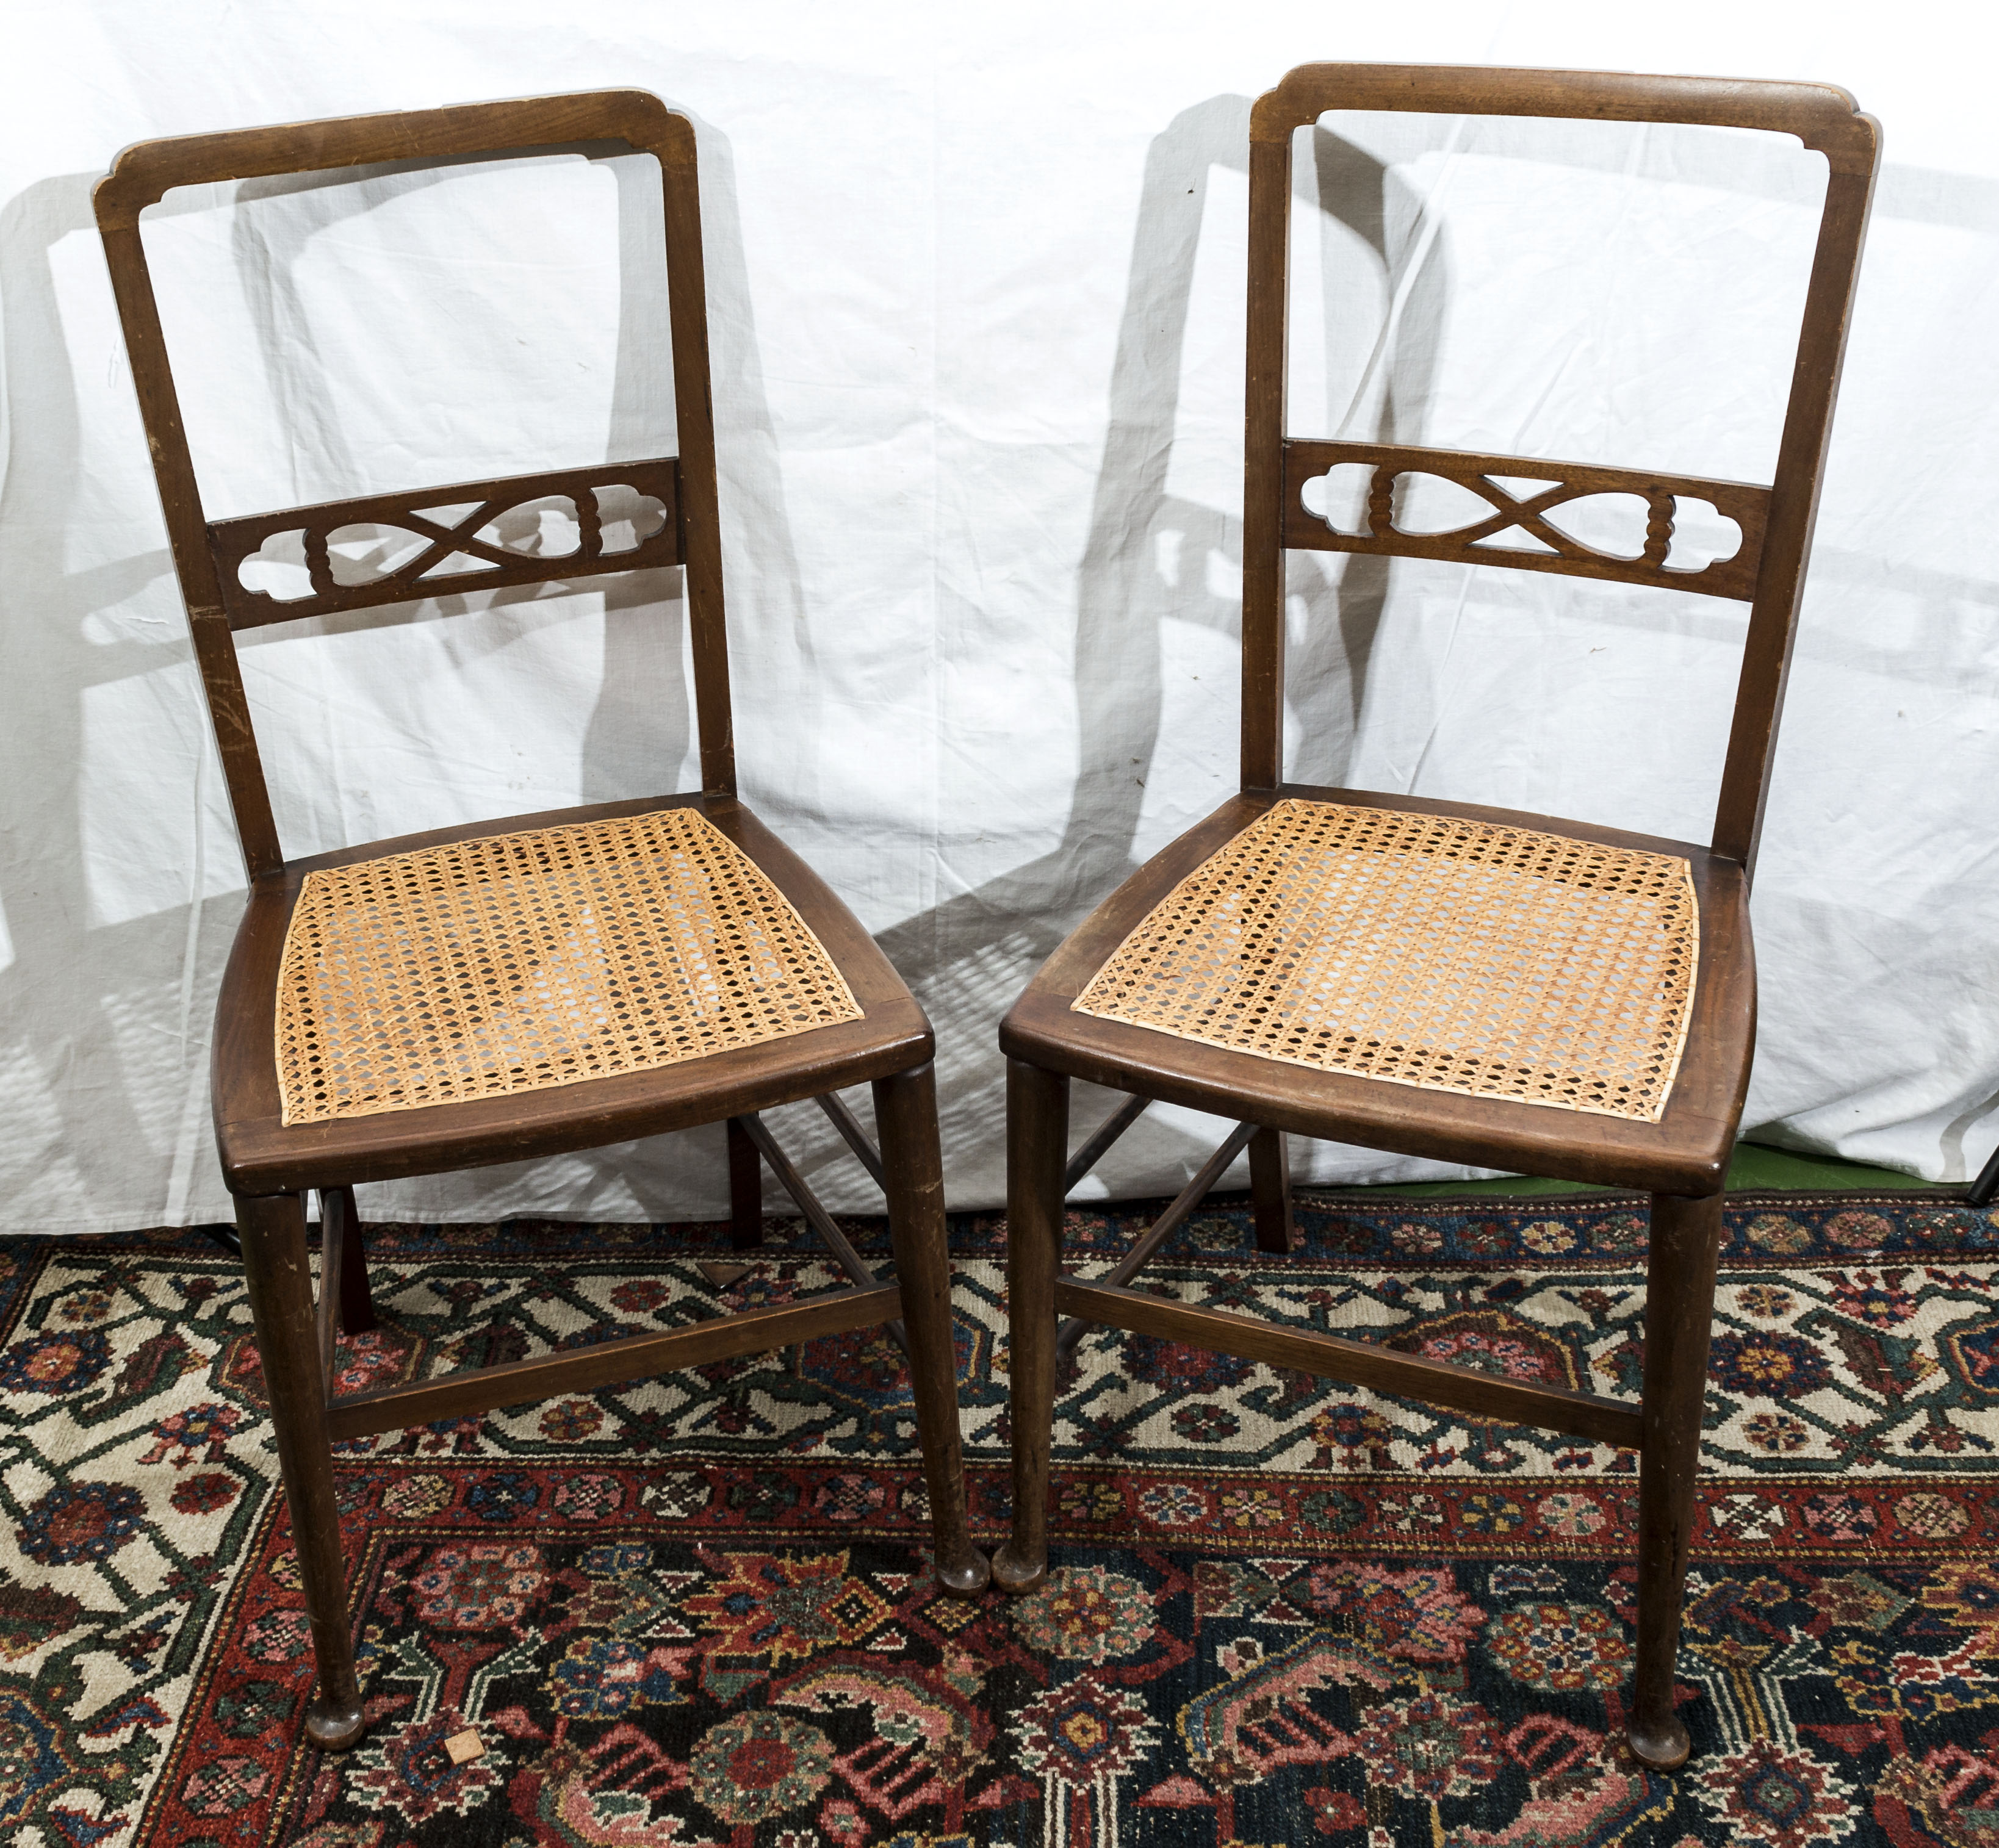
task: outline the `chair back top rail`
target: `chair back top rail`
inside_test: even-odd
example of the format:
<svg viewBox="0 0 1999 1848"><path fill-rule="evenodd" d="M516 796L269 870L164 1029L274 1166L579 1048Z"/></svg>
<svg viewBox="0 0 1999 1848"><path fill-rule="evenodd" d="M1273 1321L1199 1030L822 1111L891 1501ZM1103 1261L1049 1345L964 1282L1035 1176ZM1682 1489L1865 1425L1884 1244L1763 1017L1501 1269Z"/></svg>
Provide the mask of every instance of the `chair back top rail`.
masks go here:
<svg viewBox="0 0 1999 1848"><path fill-rule="evenodd" d="M646 92L609 90L288 124L141 142L124 149L92 196L174 557L248 870L253 880L279 871L284 862L231 632L303 616L473 590L683 563L704 791L724 795L735 790L695 137L689 119ZM204 514L140 231L140 213L174 187L406 162L444 162L598 142L622 143L660 164L678 456L376 497L210 523ZM483 504L458 525L411 528L433 544L387 576L362 586L335 581L324 541L342 524L385 521L475 501ZM484 544L476 535L497 514L530 499L568 493L581 529L577 552L553 560ZM303 529L312 597L280 601L243 587L239 567L273 532ZM605 552L592 486L628 484L666 507L666 524L629 551ZM492 568L433 573L455 552Z"/></svg>
<svg viewBox="0 0 1999 1848"><path fill-rule="evenodd" d="M265 126L146 140L123 149L93 195L100 227L135 225L140 212L174 187L371 166L404 161L438 161L483 154L496 157L585 141L617 141L666 160L684 132L685 121L650 92L612 89Z"/></svg>
<svg viewBox="0 0 1999 1848"><path fill-rule="evenodd" d="M1325 64L1294 68L1253 106L1251 133L1244 555L1242 784L1246 790L1273 789L1283 781L1284 550L1294 547L1446 559L1679 588L1748 600L1751 611L1712 839L1713 850L1752 871L1879 149L1879 127L1843 89L1824 85L1553 71ZM1826 158L1829 171L1773 480L1768 488L1635 470L1386 445L1286 440L1284 417L1293 133L1334 110L1377 110L1683 123L1786 133ZM1650 510L1644 545L1636 557L1602 553L1540 519L1561 503L1594 493L1636 493ZM1441 475L1486 499L1494 514L1448 534L1412 534L1394 528L1391 496L1395 479L1407 472ZM1704 499L1742 528L1737 552L1694 570L1669 564L1673 498ZM1374 465L1363 529L1336 529L1301 504L1304 484L1339 461ZM1499 486L1493 475L1556 484L1523 497ZM1548 551L1488 543L1517 525Z"/></svg>
<svg viewBox="0 0 1999 1848"><path fill-rule="evenodd" d="M1878 129L1843 88L1826 84L1615 72L1433 65L1322 63L1296 67L1254 104L1252 118L1252 142L1277 140L1331 110L1489 115L1725 126L1789 133L1827 157L1834 171L1869 173L1878 154Z"/></svg>

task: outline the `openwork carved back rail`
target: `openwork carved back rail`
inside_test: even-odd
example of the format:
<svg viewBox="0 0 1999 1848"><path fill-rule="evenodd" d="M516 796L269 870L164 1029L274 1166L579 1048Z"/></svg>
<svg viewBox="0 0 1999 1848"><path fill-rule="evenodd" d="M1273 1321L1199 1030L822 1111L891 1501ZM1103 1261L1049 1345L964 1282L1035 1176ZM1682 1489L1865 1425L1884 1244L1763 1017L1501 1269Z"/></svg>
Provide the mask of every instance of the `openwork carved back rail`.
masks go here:
<svg viewBox="0 0 1999 1848"><path fill-rule="evenodd" d="M1749 601L1755 594L1771 490L1751 485L1608 467L1429 448L1332 441L1287 440L1284 444L1284 546L1496 565L1679 589ZM1647 510L1642 550L1626 556L1591 546L1544 517L1564 504L1600 495L1637 496ZM1462 527L1432 533L1407 531L1395 524L1394 489L1409 475L1428 475L1453 483L1487 502L1493 512ZM1692 566L1669 562L1679 499L1703 501L1737 525L1741 539L1732 554ZM1372 469L1360 530L1346 531L1307 506L1306 487L1342 464L1363 464ZM1530 550L1509 540L1512 528L1548 549Z"/></svg>
<svg viewBox="0 0 1999 1848"><path fill-rule="evenodd" d="M456 592L570 579L683 562L677 459L661 458L358 498L211 522L206 529L215 559L223 606L232 630ZM389 567L346 582L328 544L349 528L386 526L417 548ZM244 567L267 552L269 541L298 534L309 587L292 595L244 582ZM573 545L549 553L536 503L565 502L577 534Z"/></svg>

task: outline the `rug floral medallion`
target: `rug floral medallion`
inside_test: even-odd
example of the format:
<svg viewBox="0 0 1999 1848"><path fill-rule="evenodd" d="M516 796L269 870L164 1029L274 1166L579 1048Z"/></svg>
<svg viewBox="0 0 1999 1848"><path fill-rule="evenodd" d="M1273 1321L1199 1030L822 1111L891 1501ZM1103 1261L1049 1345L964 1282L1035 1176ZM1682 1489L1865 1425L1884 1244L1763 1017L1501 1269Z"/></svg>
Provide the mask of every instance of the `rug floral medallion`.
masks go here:
<svg viewBox="0 0 1999 1848"><path fill-rule="evenodd" d="M1052 1574L1035 1595L957 1602L936 1594L899 1351L868 1333L343 1446L335 1465L371 1731L354 1753L325 1756L299 1742L311 1656L238 1263L194 1234L0 1246L0 1841L11 1848L897 1848L1543 1844L1999 1844L1998 1216L1915 1196L1741 1196L1731 1203L1678 1694L1695 1756L1675 1777L1648 1774L1621 1745L1633 1647L1636 1472L1630 1455L1460 1417L1168 1342L1101 1331L1085 1338L1058 1403ZM1149 1275L1160 1290L1532 1379L1630 1395L1640 1377L1644 1220L1633 1199L1353 1204L1305 1196L1292 1257L1258 1258L1239 1207L1204 1212ZM345 1387L397 1381L808 1295L835 1280L790 1221L741 1262L714 1227L372 1227L379 1331L342 1344ZM954 1220L962 1399L976 1528L996 1543L1008 1518L1003 1227ZM1126 1212L1072 1215L1072 1261L1101 1269L1144 1222ZM880 1223L853 1221L863 1245L886 1257Z"/></svg>

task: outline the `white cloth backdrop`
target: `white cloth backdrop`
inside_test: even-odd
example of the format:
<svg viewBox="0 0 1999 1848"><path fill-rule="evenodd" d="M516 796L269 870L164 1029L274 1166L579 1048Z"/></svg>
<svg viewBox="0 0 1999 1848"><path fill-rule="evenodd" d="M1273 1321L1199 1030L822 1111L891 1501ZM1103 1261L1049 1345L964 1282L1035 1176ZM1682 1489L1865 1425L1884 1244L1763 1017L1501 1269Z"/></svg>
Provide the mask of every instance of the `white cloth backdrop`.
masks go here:
<svg viewBox="0 0 1999 1848"><path fill-rule="evenodd" d="M1230 788L1235 760L1245 164L1248 100L1297 62L1342 57L1699 71L1843 81L1884 122L1887 146L1755 900L1764 1007L1747 1126L1760 1139L1958 1179L1999 1133L1997 630L1999 158L1990 134L1983 8L1536 5L668 6L580 12L508 1L264 7L73 3L11 12L0 90L5 406L0 674L0 1230L85 1231L224 1217L207 1120L206 1041L242 883L88 195L117 148L144 137L563 89L643 85L694 116L700 138L740 753L746 795L877 930L937 1023L953 1203L992 1204L1003 1189L999 1015L1031 968L1090 904ZM1351 117L1324 126L1299 164L1292 429L1767 479L1819 178L1793 143L1689 131ZM554 158L345 185L175 194L147 227L212 515L672 448L653 183L639 162ZM1294 775L1557 812L1690 839L1710 825L1741 625L1738 605L1521 573L1297 555L1292 569ZM244 655L286 843L296 853L473 818L692 785L680 607L659 573L578 595L482 593L247 637ZM715 1213L726 1192L719 1130L369 1192L364 1211L468 1220L506 1210L622 1219ZM1212 1123L1157 1112L1104 1167L1113 1195L1170 1189L1212 1143ZM785 1113L809 1170L849 1208L872 1203L822 1120ZM1300 1153L1316 1179L1426 1177L1464 1171L1327 1146ZM1079 1091L1079 1129L1108 1101Z"/></svg>

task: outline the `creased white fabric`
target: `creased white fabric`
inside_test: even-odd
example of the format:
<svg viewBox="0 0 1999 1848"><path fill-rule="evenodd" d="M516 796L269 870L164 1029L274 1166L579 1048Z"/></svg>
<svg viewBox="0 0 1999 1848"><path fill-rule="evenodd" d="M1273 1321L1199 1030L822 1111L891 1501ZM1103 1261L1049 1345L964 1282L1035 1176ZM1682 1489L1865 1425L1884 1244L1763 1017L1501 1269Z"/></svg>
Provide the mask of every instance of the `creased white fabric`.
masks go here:
<svg viewBox="0 0 1999 1848"><path fill-rule="evenodd" d="M520 4L137 7L82 0L10 15L0 110L0 1230L87 1231L226 1216L207 1120L206 1040L242 882L88 195L120 146L150 136L562 89L642 85L699 125L739 750L746 795L877 929L936 1019L953 1204L1001 1197L1003 1138L996 1021L1037 961L1121 875L1227 793L1235 771L1245 136L1249 99L1297 62L1338 57L1720 71L1843 81L1885 123L1888 153L1853 335L1755 896L1763 1025L1746 1123L1758 1137L1951 1179L1975 1171L1999 1135L1998 594L1990 543L1999 505L1999 162L1987 133L1982 9L1869 9L1702 4L1674 9L1071 5L951 16L927 5L671 7L587 16ZM1767 479L1819 182L1816 162L1780 139L1655 128L1344 117L1300 148L1291 431ZM673 449L655 202L644 162L554 157L301 189L271 182L172 196L146 228L212 515ZM1291 565L1291 770L1297 777L1562 813L1686 839L1710 825L1741 628L1740 606L1526 573L1295 554ZM692 785L681 609L657 575L567 597L490 591L248 636L242 652L286 847L299 853L463 819ZM369 1189L369 1215L674 1216L718 1212L726 1192L719 1129L568 1159ZM1156 1110L1093 1184L1124 1196L1175 1188L1215 1140L1212 1123ZM875 1203L826 1124L807 1108L777 1123L836 1204ZM1464 1170L1322 1146L1299 1168L1320 1180L1434 1176ZM1077 1134L1108 1102L1079 1086Z"/></svg>

